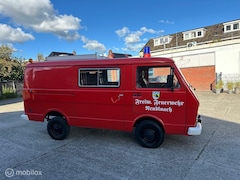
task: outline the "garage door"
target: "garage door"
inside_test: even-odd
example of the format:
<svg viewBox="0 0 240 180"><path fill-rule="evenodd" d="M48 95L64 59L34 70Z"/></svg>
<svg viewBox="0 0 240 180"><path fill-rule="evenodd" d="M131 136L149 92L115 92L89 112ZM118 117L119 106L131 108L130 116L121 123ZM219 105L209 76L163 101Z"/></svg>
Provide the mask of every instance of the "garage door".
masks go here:
<svg viewBox="0 0 240 180"><path fill-rule="evenodd" d="M198 90L210 90L210 85L215 79L215 54L216 53L213 52L209 53L204 53L188 55L176 57L173 58L177 66L180 68L188 82L194 87Z"/></svg>
<svg viewBox="0 0 240 180"><path fill-rule="evenodd" d="M215 78L215 66L203 66L205 67L200 67L184 68L180 68L186 79L192 86L198 90L210 90L210 84L214 82Z"/></svg>

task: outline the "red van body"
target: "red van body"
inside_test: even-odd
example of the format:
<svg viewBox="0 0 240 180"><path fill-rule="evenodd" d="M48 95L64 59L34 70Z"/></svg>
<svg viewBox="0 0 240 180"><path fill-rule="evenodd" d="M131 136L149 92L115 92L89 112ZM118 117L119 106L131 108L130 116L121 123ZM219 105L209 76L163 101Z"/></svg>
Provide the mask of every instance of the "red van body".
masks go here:
<svg viewBox="0 0 240 180"><path fill-rule="evenodd" d="M25 69L23 95L25 112L29 120L40 121L48 120L50 122L56 122L49 125L48 130L51 137L55 139L64 139L67 135L69 131L66 127L73 126L92 128L99 128L131 132L136 130L136 137L139 143L146 147L157 147L163 142L164 134L200 135L202 130L201 121L198 115L199 101L195 94L177 67L172 59L162 58L130 58L110 59L70 60L66 55L66 60L38 62L28 64ZM148 85L141 85L140 78L148 79ZM161 140L156 143L156 138Z"/></svg>

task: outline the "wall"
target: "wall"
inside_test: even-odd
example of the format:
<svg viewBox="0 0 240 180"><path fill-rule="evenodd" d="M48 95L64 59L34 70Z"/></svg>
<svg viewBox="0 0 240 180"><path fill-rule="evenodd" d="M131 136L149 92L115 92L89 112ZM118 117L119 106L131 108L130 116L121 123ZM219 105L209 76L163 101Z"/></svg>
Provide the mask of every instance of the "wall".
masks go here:
<svg viewBox="0 0 240 180"><path fill-rule="evenodd" d="M232 74L236 75L240 74L240 39L231 39L229 40L216 42L212 43L198 44L195 46L189 48L187 47L172 48L156 51L151 52L151 57L165 57L172 58L175 62L178 67L181 68L190 84L194 85L198 89L205 90L209 90L210 83L212 83L215 78L216 73L222 72L223 76L228 75L228 77Z"/></svg>
<svg viewBox="0 0 240 180"><path fill-rule="evenodd" d="M216 72L218 73L222 72L222 74L240 74L240 44L233 44L233 45L218 47L220 48L216 49Z"/></svg>

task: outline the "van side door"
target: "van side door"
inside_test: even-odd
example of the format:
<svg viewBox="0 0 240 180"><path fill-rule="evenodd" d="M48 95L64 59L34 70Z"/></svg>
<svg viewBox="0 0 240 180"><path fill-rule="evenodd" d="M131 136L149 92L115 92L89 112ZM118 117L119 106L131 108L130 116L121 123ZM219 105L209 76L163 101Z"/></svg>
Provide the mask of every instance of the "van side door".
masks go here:
<svg viewBox="0 0 240 180"><path fill-rule="evenodd" d="M77 117L75 125L93 128L98 128L122 130L122 126L123 110L123 102L124 94L122 91L120 82L122 70L121 67L108 67L104 67L84 68L78 68L78 87L76 93L77 107Z"/></svg>

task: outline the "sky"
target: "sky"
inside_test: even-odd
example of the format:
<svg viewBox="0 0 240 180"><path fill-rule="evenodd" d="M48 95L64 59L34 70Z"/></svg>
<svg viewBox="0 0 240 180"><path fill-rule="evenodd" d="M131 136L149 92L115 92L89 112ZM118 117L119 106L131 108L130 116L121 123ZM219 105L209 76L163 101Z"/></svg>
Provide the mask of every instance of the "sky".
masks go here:
<svg viewBox="0 0 240 180"><path fill-rule="evenodd" d="M150 39L153 38L190 30L225 22L240 19L239 6L240 8L240 0L141 0L47 0L0 0L0 45L6 45L14 50L14 56L27 59L37 59L37 55L42 54L45 58L53 51L70 53L74 51L78 54L92 54L96 53L100 54L107 55L109 50L118 53L132 54L134 56L138 56L139 52Z"/></svg>

